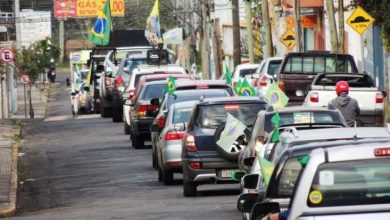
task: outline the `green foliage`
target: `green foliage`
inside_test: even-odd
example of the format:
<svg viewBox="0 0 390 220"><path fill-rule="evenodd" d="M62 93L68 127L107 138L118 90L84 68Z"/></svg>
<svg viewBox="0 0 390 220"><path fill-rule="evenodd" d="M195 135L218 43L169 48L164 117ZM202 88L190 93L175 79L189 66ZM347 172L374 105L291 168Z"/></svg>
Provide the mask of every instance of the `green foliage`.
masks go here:
<svg viewBox="0 0 390 220"><path fill-rule="evenodd" d="M51 44L50 38L44 40L38 41L34 44L30 45L28 48L24 47L16 53L16 57L15 62L17 69L19 75L29 75L33 85L40 74L45 73L45 70L50 67L50 62L51 58L57 61L60 54L59 47L55 45Z"/></svg>
<svg viewBox="0 0 390 220"><path fill-rule="evenodd" d="M359 0L360 4L369 14L375 18L375 23L381 26L382 28L382 34L384 41L385 46L387 51L390 51L390 13L389 15L390 7L390 0L377 0L373 1L363 0ZM357 2L356 0L354 1Z"/></svg>

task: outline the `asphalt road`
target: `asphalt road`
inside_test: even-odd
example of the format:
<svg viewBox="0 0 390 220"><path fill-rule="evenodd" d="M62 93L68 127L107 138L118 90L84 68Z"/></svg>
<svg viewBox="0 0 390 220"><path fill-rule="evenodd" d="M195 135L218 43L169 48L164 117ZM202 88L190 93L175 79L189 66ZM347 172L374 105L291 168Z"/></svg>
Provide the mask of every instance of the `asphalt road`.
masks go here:
<svg viewBox="0 0 390 220"><path fill-rule="evenodd" d="M150 146L145 149L137 150L131 147L131 143L128 136L123 134L123 123L113 123L111 119L104 119L97 115L83 115L76 117L72 117L70 108L69 91L64 85L66 75L59 73L57 77L58 81L51 93L48 105L48 116L44 121L38 120L28 122L24 125L23 132L24 143L21 152L24 153L19 163L22 183L19 188L17 207L17 213L12 219L112 219L207 219L241 219L241 215L236 210L236 200L239 193L237 185L204 185L199 187L198 196L193 198L183 198L181 181L177 181L173 186L165 186L157 181L157 173L152 167Z"/></svg>

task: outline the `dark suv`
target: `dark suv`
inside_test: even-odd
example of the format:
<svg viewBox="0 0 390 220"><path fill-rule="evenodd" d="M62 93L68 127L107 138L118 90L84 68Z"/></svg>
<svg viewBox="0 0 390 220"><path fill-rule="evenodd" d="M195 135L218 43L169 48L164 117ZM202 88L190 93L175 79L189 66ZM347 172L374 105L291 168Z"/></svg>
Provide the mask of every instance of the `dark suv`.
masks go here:
<svg viewBox="0 0 390 220"><path fill-rule="evenodd" d="M248 127L251 127L254 122L258 112L266 108L266 103L258 97L226 97L222 98L213 98L201 100L195 107L183 139L182 152L183 184L183 192L184 196L195 196L196 194L198 185L211 182L221 183L235 182L231 177L232 173L238 169L237 157L240 152L227 152L216 144L218 133L224 125L226 121L228 113L238 119Z"/></svg>

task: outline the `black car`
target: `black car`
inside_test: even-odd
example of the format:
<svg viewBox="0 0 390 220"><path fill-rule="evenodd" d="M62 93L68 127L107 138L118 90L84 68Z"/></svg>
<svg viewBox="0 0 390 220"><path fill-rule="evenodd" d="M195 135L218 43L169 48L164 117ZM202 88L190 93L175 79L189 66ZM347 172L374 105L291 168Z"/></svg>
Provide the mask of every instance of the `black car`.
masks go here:
<svg viewBox="0 0 390 220"><path fill-rule="evenodd" d="M142 88L138 96L130 106L130 138L132 142L132 146L135 148L142 148L144 145L144 139L150 139L150 126L153 122L155 113L153 112L158 110L159 104L150 102L153 99L161 99L164 94L164 89L166 85L167 81L166 80L162 81L155 81L146 83Z"/></svg>
<svg viewBox="0 0 390 220"><path fill-rule="evenodd" d="M201 184L212 182L221 183L230 182L234 182L231 176L233 172L238 169L237 161L240 150L236 148L231 148L236 150L227 152L215 143L219 138L220 133L224 128L228 113L235 117L243 123L249 128L253 125L258 112L266 108L266 102L258 97L226 97L224 98L213 98L201 100L195 107L183 139L182 152L183 186L183 192L184 196L195 196L197 191L197 186Z"/></svg>
<svg viewBox="0 0 390 220"><path fill-rule="evenodd" d="M138 65L145 64L147 60L145 56L141 56L137 55L139 56L126 57L128 58L123 59L118 68L118 71L114 81L114 87L112 93L112 118L113 122L121 122L123 118L123 99L128 97L123 97L122 94L124 90L127 86L130 80L131 74L132 72Z"/></svg>

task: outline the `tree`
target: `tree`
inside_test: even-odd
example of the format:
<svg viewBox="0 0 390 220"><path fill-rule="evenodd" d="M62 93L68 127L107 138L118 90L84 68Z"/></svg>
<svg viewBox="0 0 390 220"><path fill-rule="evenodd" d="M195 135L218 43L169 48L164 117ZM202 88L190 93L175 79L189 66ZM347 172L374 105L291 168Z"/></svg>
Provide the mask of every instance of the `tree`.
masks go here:
<svg viewBox="0 0 390 220"><path fill-rule="evenodd" d="M30 118L34 118L34 112L32 104L32 97L31 92L32 86L34 86L40 74L44 74L47 68L49 68L51 59L58 60L60 52L58 46L51 44L50 38L39 41L33 44L28 47L24 47L17 51L16 55L15 64L17 72L19 76L23 75L27 75L30 79L30 83L27 90L30 113Z"/></svg>

